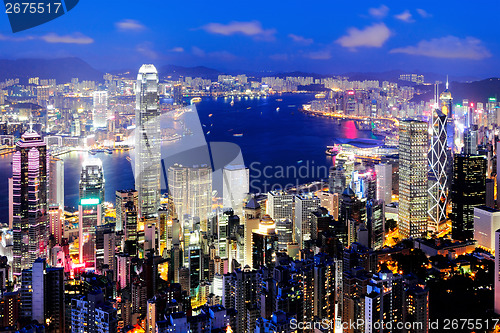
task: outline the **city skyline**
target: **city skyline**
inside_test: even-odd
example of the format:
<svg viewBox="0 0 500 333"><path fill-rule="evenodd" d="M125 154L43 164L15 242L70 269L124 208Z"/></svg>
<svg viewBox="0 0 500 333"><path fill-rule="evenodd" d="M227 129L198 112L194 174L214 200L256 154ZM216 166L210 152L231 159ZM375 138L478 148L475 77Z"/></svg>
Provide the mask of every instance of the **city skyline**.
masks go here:
<svg viewBox="0 0 500 333"><path fill-rule="evenodd" d="M354 9L350 3L321 2L307 8L297 0L285 4L256 1L245 5L245 11L240 11L228 2L213 6L208 3L198 2L188 9L180 3L151 2L133 6L117 6L113 3L104 3L100 9L88 3L81 3L70 12L56 20L23 32L12 34L7 20L0 20L0 57L9 59L42 57L81 56L99 70L133 68L145 62L188 66L203 65L217 68L223 71L235 70L258 71L302 71L323 73L370 72L407 68L411 70L457 75L499 76L500 46L495 37L494 13L500 4L481 2L469 7L457 6L451 1L436 3L424 0L416 4L407 4L394 1L360 1ZM456 24L470 19L475 24ZM280 13L279 18L271 13Z"/></svg>

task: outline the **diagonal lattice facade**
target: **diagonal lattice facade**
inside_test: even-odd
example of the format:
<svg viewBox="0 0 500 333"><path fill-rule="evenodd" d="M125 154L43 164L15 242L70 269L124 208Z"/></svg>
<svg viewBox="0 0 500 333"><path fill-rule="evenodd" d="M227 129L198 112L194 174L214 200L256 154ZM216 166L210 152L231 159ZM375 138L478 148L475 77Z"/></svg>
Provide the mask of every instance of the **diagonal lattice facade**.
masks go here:
<svg viewBox="0 0 500 333"><path fill-rule="evenodd" d="M446 219L447 191L447 181L448 183L447 168L448 159L447 152L447 114L436 108L433 118L431 130L431 138L429 154L428 199L428 213L429 217L428 228L434 231L438 229L439 222Z"/></svg>

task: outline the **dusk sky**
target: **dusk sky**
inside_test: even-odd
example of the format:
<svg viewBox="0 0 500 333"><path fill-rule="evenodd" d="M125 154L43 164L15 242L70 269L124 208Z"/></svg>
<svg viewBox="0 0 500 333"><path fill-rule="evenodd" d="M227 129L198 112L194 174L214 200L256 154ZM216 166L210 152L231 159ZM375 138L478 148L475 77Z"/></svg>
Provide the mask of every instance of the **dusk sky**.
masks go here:
<svg viewBox="0 0 500 333"><path fill-rule="evenodd" d="M483 78L500 75L500 28L498 22L500 1L477 1L464 3L455 1L339 1L335 0L301 1L151 1L87 1L83 0L71 11L56 20L23 32L12 34L6 13L0 14L0 58L50 58L76 55L100 70L135 68L143 63L166 64L189 66L203 65L221 70L288 71L295 70L338 74L353 71L365 71L376 72L396 69L456 75L470 75Z"/></svg>

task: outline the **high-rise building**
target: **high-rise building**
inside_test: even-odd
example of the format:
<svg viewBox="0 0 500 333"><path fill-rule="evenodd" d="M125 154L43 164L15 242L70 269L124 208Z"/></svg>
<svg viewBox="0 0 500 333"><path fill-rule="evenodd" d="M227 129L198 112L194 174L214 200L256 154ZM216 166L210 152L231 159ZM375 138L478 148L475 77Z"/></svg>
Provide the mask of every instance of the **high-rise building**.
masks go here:
<svg viewBox="0 0 500 333"><path fill-rule="evenodd" d="M22 269L30 268L35 259L44 256L46 244L48 239L48 166L47 147L40 135L33 131L25 132L16 145L16 150L12 158L12 191L13 237L14 241L13 252L13 272L17 275L21 274Z"/></svg>
<svg viewBox="0 0 500 333"><path fill-rule="evenodd" d="M45 259L37 258L30 269L26 269L22 271L21 292L21 316L28 319L36 320L40 323L47 323L50 332L64 332L64 289L64 269L61 267L51 267L47 266Z"/></svg>
<svg viewBox="0 0 500 333"><path fill-rule="evenodd" d="M398 223L399 232L404 238L413 237L421 237L426 235L427 231L427 223L428 171L427 167L428 141L428 126L426 122L414 120L403 120L400 122L399 137L399 217Z"/></svg>
<svg viewBox="0 0 500 333"><path fill-rule="evenodd" d="M311 194L302 194L295 197L295 217L294 221L295 227L295 238L298 244L302 247L304 246L304 242L311 240L311 216L314 211L319 207L320 203L320 199L316 197Z"/></svg>
<svg viewBox="0 0 500 333"><path fill-rule="evenodd" d="M449 163L448 158L448 139L447 128L448 118L452 113L451 105L452 101L451 93L448 91L448 83L446 89L440 94L441 108L434 111L433 116L431 130L431 137L429 155L429 165L428 188L429 195L428 210L429 217L428 228L431 231L437 231L440 223L446 219L446 213L448 182L447 168Z"/></svg>
<svg viewBox="0 0 500 333"><path fill-rule="evenodd" d="M451 191L452 207L452 212L450 217L452 221L452 239L463 240L473 239L474 235L474 207L478 207L486 203L486 160L484 156L475 155L455 155L454 160L454 167Z"/></svg>
<svg viewBox="0 0 500 333"><path fill-rule="evenodd" d="M137 76L136 93L136 106L135 155L135 185L138 192L138 207L139 217L143 219L150 219L156 217L158 209L160 205L160 192L161 184L160 180L161 154L161 143L159 114L158 79L158 74L156 68L152 65L142 65Z"/></svg>
<svg viewBox="0 0 500 333"><path fill-rule="evenodd" d="M177 164L175 164L168 169L168 182L169 190L173 200L175 211L180 221L184 223L184 215L188 215L199 218L201 225L201 231L207 231L207 220L209 215L212 210L212 170L210 166L205 165L188 167Z"/></svg>
<svg viewBox="0 0 500 333"><path fill-rule="evenodd" d="M93 129L102 128L106 128L108 119L108 91L93 91Z"/></svg>
<svg viewBox="0 0 500 333"><path fill-rule="evenodd" d="M500 210L492 208L485 206L481 206L477 207L474 207L474 238L477 242L477 246L485 249L489 251L494 251L495 241L494 237L496 229L500 229Z"/></svg>
<svg viewBox="0 0 500 333"><path fill-rule="evenodd" d="M372 332L371 328L376 327L375 323L379 323L383 322L387 324L391 323L394 327L398 323L403 321L403 278L398 274L394 274L390 271L381 271L380 273L374 274L367 287L367 295L364 297L365 301L365 319L364 323L365 327L365 332Z"/></svg>
<svg viewBox="0 0 500 333"><path fill-rule="evenodd" d="M495 240L495 255L494 286L494 311L496 314L500 314L500 229L497 229L494 234Z"/></svg>
<svg viewBox="0 0 500 333"><path fill-rule="evenodd" d="M49 231L50 235L53 235L57 244L62 244L62 240L64 231L64 213L62 207L57 205L53 205L49 207Z"/></svg>
<svg viewBox="0 0 500 333"><path fill-rule="evenodd" d="M269 215L264 214L259 224L259 228L252 231L252 263L254 268L258 270L261 266L272 267L274 259L275 253L278 249L278 237L275 229L276 225Z"/></svg>
<svg viewBox="0 0 500 333"><path fill-rule="evenodd" d="M271 191L267 195L267 206L266 204L267 211L271 218L275 220L284 219L293 219L294 199L294 194L287 194L283 192Z"/></svg>
<svg viewBox="0 0 500 333"><path fill-rule="evenodd" d="M464 134L464 142L463 153L466 155L477 155L478 151L477 129L477 125L474 125L470 128L465 129Z"/></svg>
<svg viewBox="0 0 500 333"><path fill-rule="evenodd" d="M116 231L121 231L126 229L127 225L127 212L133 211L137 211L138 201L138 191L134 190L117 190L116 193L116 206L115 204L116 211Z"/></svg>
<svg viewBox="0 0 500 333"><path fill-rule="evenodd" d="M342 166L337 166L335 167L331 167L329 171L329 190L331 193L335 193L342 194L345 189L347 185L345 170Z"/></svg>
<svg viewBox="0 0 500 333"><path fill-rule="evenodd" d="M48 203L50 206L55 205L60 206L64 209L64 160L51 156L49 162L49 176L48 199Z"/></svg>
<svg viewBox="0 0 500 333"><path fill-rule="evenodd" d="M392 175L393 173L391 164L382 163L375 165L376 181L376 200L383 200L385 204L391 203L392 199Z"/></svg>
<svg viewBox="0 0 500 333"><path fill-rule="evenodd" d="M226 165L223 170L223 207L232 208L238 216L241 214L245 198L249 192L249 169L242 165Z"/></svg>
<svg viewBox="0 0 500 333"><path fill-rule="evenodd" d="M105 301L103 293L99 288L88 292L86 296L82 296L72 300L71 313L71 326L72 332L105 333L117 333L117 310L109 303Z"/></svg>
<svg viewBox="0 0 500 333"><path fill-rule="evenodd" d="M95 228L103 223L104 219L104 177L101 159L90 158L82 163L82 169L80 178L79 193L80 202L79 203L79 257L80 263L95 263Z"/></svg>
<svg viewBox="0 0 500 333"><path fill-rule="evenodd" d="M116 241L116 237L114 224L108 224L100 225L96 227L95 232L96 264L95 266L98 271L102 273L104 270L105 265L114 272L116 272L115 255Z"/></svg>

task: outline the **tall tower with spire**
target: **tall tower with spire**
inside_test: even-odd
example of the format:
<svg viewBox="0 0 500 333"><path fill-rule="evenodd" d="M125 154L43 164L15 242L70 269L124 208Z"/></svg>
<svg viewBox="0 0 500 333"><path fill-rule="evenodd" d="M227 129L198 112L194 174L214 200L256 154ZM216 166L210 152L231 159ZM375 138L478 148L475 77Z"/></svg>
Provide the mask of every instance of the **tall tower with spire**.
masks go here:
<svg viewBox="0 0 500 333"><path fill-rule="evenodd" d="M160 147L161 143L159 119L158 72L154 65L142 65L137 76L136 95L136 119L135 152L135 186L138 193L138 204L140 217L144 219L156 219L160 201L160 172L161 154Z"/></svg>
<svg viewBox="0 0 500 333"><path fill-rule="evenodd" d="M449 91L449 84L447 78L446 89L439 95L440 104L440 108L436 108L433 113L432 119L429 156L428 157L429 165L428 188L429 201L428 204L428 214L429 218L428 227L430 231L437 231L440 222L446 220L446 211L447 199L449 162L451 161L451 156L449 155L447 123L452 111L452 97Z"/></svg>

